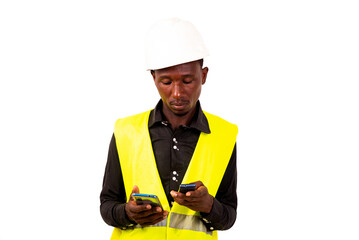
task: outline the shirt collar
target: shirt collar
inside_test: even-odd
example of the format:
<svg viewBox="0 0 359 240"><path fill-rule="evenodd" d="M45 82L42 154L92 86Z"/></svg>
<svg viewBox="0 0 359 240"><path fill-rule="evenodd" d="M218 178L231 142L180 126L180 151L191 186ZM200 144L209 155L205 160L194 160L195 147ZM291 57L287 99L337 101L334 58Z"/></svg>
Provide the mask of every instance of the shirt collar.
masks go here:
<svg viewBox="0 0 359 240"><path fill-rule="evenodd" d="M209 126L208 121L204 113L203 112L199 100L196 105L196 112L189 125L188 128L193 128L208 134L211 133ZM153 127L159 123L167 123L167 120L164 115L162 111L162 108L163 104L162 100L159 100L159 101L154 109L151 113L148 124L149 128Z"/></svg>

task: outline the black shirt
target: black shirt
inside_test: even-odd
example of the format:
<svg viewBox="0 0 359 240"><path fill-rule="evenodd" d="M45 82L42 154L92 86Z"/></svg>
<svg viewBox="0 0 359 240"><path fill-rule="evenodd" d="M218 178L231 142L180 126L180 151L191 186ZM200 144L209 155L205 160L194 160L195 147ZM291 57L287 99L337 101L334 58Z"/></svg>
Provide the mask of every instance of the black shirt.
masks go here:
<svg viewBox="0 0 359 240"><path fill-rule="evenodd" d="M155 109L150 114L148 125L153 149L159 174L169 203L172 205L173 199L170 193L173 190L177 191L181 183L193 154L201 131L210 135L210 127L198 101L195 114L188 126L181 126L173 131L170 124L166 119L162 112L162 101L160 100ZM124 207L127 201L118 154L115 138L113 134L110 144L107 163L103 183L103 188L100 197L101 204L100 208L102 217L106 223L112 226L125 229L132 224L128 219L125 212ZM236 146L235 146L229 163L215 198L211 212L208 214L201 213L204 222L209 230L223 230L228 229L234 224L236 217L237 200L236 187L237 178L236 165Z"/></svg>

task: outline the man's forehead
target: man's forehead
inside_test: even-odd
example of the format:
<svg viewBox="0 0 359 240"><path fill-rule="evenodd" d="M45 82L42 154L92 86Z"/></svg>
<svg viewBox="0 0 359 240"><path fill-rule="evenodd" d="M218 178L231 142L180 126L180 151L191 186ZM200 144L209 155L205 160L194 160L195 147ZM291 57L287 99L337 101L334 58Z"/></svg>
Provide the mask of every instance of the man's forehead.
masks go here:
<svg viewBox="0 0 359 240"><path fill-rule="evenodd" d="M190 74L196 72L200 66L200 65L197 60L192 62L180 64L173 66L156 70L155 69L156 73L163 74L173 72L180 72L185 74L186 73Z"/></svg>

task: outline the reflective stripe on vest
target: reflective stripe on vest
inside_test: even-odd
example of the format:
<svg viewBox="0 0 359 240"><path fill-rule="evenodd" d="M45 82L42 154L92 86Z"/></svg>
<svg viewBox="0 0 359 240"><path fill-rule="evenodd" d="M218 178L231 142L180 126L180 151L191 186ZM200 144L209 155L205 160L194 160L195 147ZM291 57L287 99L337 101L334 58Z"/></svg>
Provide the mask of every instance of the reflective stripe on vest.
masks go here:
<svg viewBox="0 0 359 240"><path fill-rule="evenodd" d="M146 227L136 226L132 229L122 230L115 228L111 239L187 239L217 239L217 231L208 231L201 219L200 214L176 203L170 208L157 168L148 128L148 121L151 110L144 113L117 120L114 131L127 198L128 200L134 185L137 185L141 193L153 194L157 195L164 209L169 212L168 220L164 220L158 224ZM236 126L216 116L205 112L210 127L211 133L207 134L202 132L199 137L196 147L191 160L184 177L182 183L189 183L201 180L208 190L209 194L215 196L224 174L231 156L235 143L238 130Z"/></svg>
<svg viewBox="0 0 359 240"><path fill-rule="evenodd" d="M172 212L171 215L169 226L171 228L188 230L202 232L208 234L212 236L212 231L208 231L206 227L198 216L192 215L185 215Z"/></svg>
<svg viewBox="0 0 359 240"><path fill-rule="evenodd" d="M197 216L191 215L185 215L172 212L171 215L170 221L168 225L171 228L182 229L194 231L203 232L207 234L212 235L212 231L208 231L206 227L202 224L202 220ZM154 225L148 226L151 227L167 227L167 225L168 219L165 219L160 222ZM134 228L144 228L140 226L142 225L135 225Z"/></svg>

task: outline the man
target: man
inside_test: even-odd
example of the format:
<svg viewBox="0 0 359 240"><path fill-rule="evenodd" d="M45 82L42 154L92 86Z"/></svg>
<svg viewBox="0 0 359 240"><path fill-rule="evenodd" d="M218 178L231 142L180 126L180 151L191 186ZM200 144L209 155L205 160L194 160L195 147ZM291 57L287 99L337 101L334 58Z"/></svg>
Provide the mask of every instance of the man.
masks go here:
<svg viewBox="0 0 359 240"><path fill-rule="evenodd" d="M202 111L199 101L202 86L206 81L209 68L203 66L203 58L209 54L198 32L191 23L178 19L166 19L155 24L148 34L146 50L147 67L151 74L161 98L154 110L117 120L110 146L101 195L101 214L105 222L115 228L111 239L217 239L217 230L227 230L235 223L237 206L236 183L236 143L237 127L216 116ZM157 195L163 207L137 203L132 196L133 192ZM178 191L180 183L195 183L195 190L184 193Z"/></svg>

